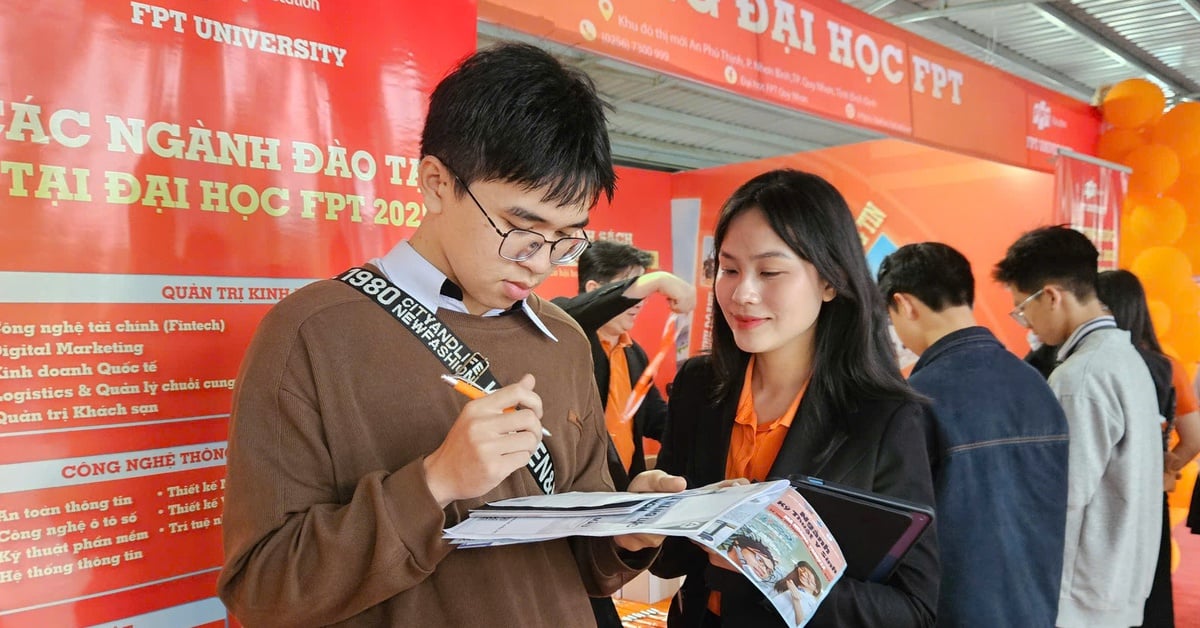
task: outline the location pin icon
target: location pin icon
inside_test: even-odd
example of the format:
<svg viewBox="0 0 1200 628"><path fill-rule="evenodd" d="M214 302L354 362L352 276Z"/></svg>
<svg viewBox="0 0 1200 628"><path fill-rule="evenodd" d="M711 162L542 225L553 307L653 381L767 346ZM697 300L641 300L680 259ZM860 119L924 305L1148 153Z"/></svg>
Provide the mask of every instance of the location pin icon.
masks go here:
<svg viewBox="0 0 1200 628"><path fill-rule="evenodd" d="M610 20L614 12L614 6L612 0L599 0L599 8L602 15L606 21Z"/></svg>

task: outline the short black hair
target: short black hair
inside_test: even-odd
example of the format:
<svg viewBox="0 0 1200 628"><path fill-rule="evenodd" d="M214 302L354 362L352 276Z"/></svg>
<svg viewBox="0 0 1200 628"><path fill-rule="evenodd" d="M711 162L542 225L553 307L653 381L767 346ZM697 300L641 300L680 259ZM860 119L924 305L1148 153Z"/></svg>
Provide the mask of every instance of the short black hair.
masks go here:
<svg viewBox="0 0 1200 628"><path fill-rule="evenodd" d="M648 269L653 262L653 256L648 252L627 244L606 240L592 242L578 260L578 281L579 291L583 292L588 281L593 280L601 284L607 284L624 271L633 267Z"/></svg>
<svg viewBox="0 0 1200 628"><path fill-rule="evenodd" d="M993 275L996 281L1014 286L1024 293L1032 294L1051 283L1058 283L1082 300L1096 296L1099 254L1094 244L1082 233L1064 225L1038 228L1021 236L1008 249L1005 256L995 267Z"/></svg>
<svg viewBox="0 0 1200 628"><path fill-rule="evenodd" d="M974 280L969 261L960 252L946 244L937 241L905 245L886 257L881 263L877 274L880 291L888 307L894 307L893 296L898 293L910 294L934 311L939 312L949 307L962 306L972 307L974 298Z"/></svg>
<svg viewBox="0 0 1200 628"><path fill-rule="evenodd" d="M602 192L610 201L616 185L605 113L607 106L598 95L591 79L581 71L566 67L546 51L528 44L503 44L469 55L438 84L431 95L421 141L421 156L437 156L466 186L476 181L499 181L515 183L531 190L546 188L545 201L562 205L595 204ZM459 183L455 183L455 193L462 194Z"/></svg>

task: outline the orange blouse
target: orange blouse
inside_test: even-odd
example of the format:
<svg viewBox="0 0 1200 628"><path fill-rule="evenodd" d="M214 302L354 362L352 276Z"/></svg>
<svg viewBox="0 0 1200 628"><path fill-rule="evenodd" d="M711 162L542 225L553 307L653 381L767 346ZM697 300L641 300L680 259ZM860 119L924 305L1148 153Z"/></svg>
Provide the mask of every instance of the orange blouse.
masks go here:
<svg viewBox="0 0 1200 628"><path fill-rule="evenodd" d="M727 457L725 478L747 478L754 481L762 481L766 479L791 425L808 384L807 380L783 415L760 425L754 405L752 390L752 378L755 360L751 355L746 372L738 404ZM708 611L720 616L720 591L711 591L707 604Z"/></svg>
<svg viewBox="0 0 1200 628"><path fill-rule="evenodd" d="M747 367L731 435L726 467L726 478L747 478L754 481L762 481L766 479L792 422L808 384L807 380L784 414L767 422L761 422L754 407L751 383L755 361L753 355Z"/></svg>

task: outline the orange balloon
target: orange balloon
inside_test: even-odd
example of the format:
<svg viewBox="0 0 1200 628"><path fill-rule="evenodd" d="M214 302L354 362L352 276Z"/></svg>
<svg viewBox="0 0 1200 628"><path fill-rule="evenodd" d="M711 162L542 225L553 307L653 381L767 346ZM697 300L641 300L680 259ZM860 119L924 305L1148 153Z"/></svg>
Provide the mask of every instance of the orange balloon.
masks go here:
<svg viewBox="0 0 1200 628"><path fill-rule="evenodd" d="M1200 286L1193 282L1188 282L1173 292L1162 302L1170 309L1173 321L1176 316L1182 321L1193 319L1200 315Z"/></svg>
<svg viewBox="0 0 1200 628"><path fill-rule="evenodd" d="M1200 360L1200 317L1193 315L1189 321L1180 321L1174 324L1170 334L1166 335L1166 339L1178 352L1178 358L1185 363L1193 363Z"/></svg>
<svg viewBox="0 0 1200 628"><path fill-rule="evenodd" d="M1165 97L1161 89L1155 84L1146 79L1136 78L1122 81L1109 88L1103 97L1102 108L1105 121L1117 127L1128 128L1137 128L1157 121L1162 114L1165 103Z"/></svg>
<svg viewBox="0 0 1200 628"><path fill-rule="evenodd" d="M1119 233L1118 248L1118 267L1126 269L1130 269L1135 259L1147 248L1147 244L1130 227L1131 221L1130 217L1123 217Z"/></svg>
<svg viewBox="0 0 1200 628"><path fill-rule="evenodd" d="M1188 218L1188 224L1200 222L1200 177L1186 177L1182 170L1178 179L1163 195L1174 199L1182 205Z"/></svg>
<svg viewBox="0 0 1200 628"><path fill-rule="evenodd" d="M1181 159L1180 176L1191 180L1200 179L1200 156L1193 156L1185 159Z"/></svg>
<svg viewBox="0 0 1200 628"><path fill-rule="evenodd" d="M1150 197L1156 196L1162 193L1177 181L1180 171L1180 162L1173 150L1160 144L1151 144L1133 149L1122 162L1131 167L1133 171L1129 178L1129 188L1132 194Z"/></svg>
<svg viewBox="0 0 1200 628"><path fill-rule="evenodd" d="M1200 102L1181 102L1168 111L1155 125L1153 131L1153 142L1169 146L1182 158L1188 158L1193 156L1200 155Z"/></svg>
<svg viewBox="0 0 1200 628"><path fill-rule="evenodd" d="M1097 156L1108 161L1119 162L1133 150L1149 143L1148 135L1141 129L1112 127L1105 131L1100 135L1097 145Z"/></svg>
<svg viewBox="0 0 1200 628"><path fill-rule="evenodd" d="M1200 223L1195 223L1188 226L1181 237L1176 243L1176 247L1182 250L1188 258L1193 270L1200 269Z"/></svg>
<svg viewBox="0 0 1200 628"><path fill-rule="evenodd" d="M1170 332L1171 321L1171 310L1167 304L1157 299L1147 300L1147 306L1156 336L1163 336Z"/></svg>
<svg viewBox="0 0 1200 628"><path fill-rule="evenodd" d="M1131 210L1123 213L1122 218L1126 242L1130 244L1140 244L1143 249L1146 245L1154 226L1153 217L1147 203L1138 202L1132 206Z"/></svg>
<svg viewBox="0 0 1200 628"><path fill-rule="evenodd" d="M1155 246L1142 251L1133 262L1130 269L1142 282L1147 292L1157 295L1170 295L1186 282L1191 282L1192 272L1190 261L1183 251L1175 247Z"/></svg>
<svg viewBox="0 0 1200 628"><path fill-rule="evenodd" d="M1182 236L1187 225L1187 216L1182 205L1177 201L1168 197L1158 197L1145 204L1137 204L1130 215L1129 226L1136 238L1150 246L1175 244Z"/></svg>

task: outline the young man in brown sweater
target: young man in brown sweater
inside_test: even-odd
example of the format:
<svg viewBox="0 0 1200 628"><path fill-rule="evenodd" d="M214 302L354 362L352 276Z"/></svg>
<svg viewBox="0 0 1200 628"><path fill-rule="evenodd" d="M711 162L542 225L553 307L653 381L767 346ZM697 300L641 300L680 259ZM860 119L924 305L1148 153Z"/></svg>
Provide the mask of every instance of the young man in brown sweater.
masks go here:
<svg viewBox="0 0 1200 628"><path fill-rule="evenodd" d="M531 293L557 265L574 260L588 244L582 231L601 192L611 197L615 179L602 106L589 79L531 46L509 45L472 55L446 77L432 94L423 136L419 180L429 214L412 237L366 267L404 291L403 296L363 270L311 285L282 300L263 320L243 363L231 419L224 531L225 563L218 585L220 597L247 626L585 626L594 622L587 595L608 595L650 563L662 538L644 535L599 539L585 538L480 549L453 549L441 533L483 502L544 492L612 490L606 466L606 427L590 365L588 339L563 311ZM476 376L484 362L495 384L491 395L469 402L438 380L451 366ZM649 471L631 483L632 491L678 491L684 480ZM427 319L416 304L437 315Z"/></svg>

